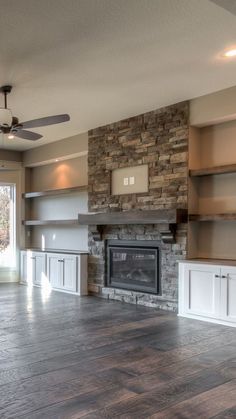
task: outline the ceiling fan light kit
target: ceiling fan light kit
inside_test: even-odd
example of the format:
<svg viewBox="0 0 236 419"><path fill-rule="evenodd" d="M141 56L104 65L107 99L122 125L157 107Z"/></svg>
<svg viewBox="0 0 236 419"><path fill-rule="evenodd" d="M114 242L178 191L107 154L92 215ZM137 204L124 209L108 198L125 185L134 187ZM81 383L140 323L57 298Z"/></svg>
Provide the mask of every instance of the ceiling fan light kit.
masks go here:
<svg viewBox="0 0 236 419"><path fill-rule="evenodd" d="M16 137L23 139L34 141L42 138L42 135L28 130L28 128L35 128L66 122L70 120L70 116L67 114L63 114L46 117L32 120L21 123L20 124L18 118L14 117L11 111L7 106L7 95L12 91L12 86L8 85L5 85L0 88L0 92L4 95L4 108L0 108L0 132L4 134L8 134L8 138L12 139Z"/></svg>
<svg viewBox="0 0 236 419"><path fill-rule="evenodd" d="M12 124L12 120L13 118L12 113L10 109L2 108L0 108L0 126L5 128L9 128Z"/></svg>

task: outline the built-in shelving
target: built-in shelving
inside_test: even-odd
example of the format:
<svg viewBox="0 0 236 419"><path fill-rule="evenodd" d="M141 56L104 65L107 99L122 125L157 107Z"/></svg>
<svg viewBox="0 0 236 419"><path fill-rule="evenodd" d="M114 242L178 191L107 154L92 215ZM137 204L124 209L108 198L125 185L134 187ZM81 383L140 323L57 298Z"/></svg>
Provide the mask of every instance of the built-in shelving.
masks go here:
<svg viewBox="0 0 236 419"><path fill-rule="evenodd" d="M216 175L232 173L236 173L236 164L232 164L230 165L224 165L206 168L200 169L189 170L189 176L192 177L198 177L203 176Z"/></svg>
<svg viewBox="0 0 236 419"><path fill-rule="evenodd" d="M189 221L205 222L208 221L236 221L236 213L222 213L220 214L189 214Z"/></svg>
<svg viewBox="0 0 236 419"><path fill-rule="evenodd" d="M66 188L58 189L54 189L41 191L29 192L22 194L22 198L27 199L41 197L47 196L60 195L67 194L75 192L85 192L88 190L88 186L87 185L83 185L81 186L77 186Z"/></svg>
<svg viewBox="0 0 236 419"><path fill-rule="evenodd" d="M208 126L194 127L190 127L189 144L189 170L188 193L188 217L189 221L188 228L188 258L213 260L218 259L227 259L236 260L236 194L235 190L236 174L236 145L235 141L236 131L236 120L226 121L219 124L216 117L215 123Z"/></svg>
<svg viewBox="0 0 236 419"><path fill-rule="evenodd" d="M64 220L23 220L22 223L23 225L28 226L35 226L54 225L79 225L78 223L78 219L68 219Z"/></svg>

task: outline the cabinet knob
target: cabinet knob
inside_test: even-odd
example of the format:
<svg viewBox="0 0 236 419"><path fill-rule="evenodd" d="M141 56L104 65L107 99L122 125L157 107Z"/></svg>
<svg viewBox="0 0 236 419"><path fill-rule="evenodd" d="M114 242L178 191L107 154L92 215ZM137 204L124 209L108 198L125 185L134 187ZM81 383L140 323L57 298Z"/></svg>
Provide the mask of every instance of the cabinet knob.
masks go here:
<svg viewBox="0 0 236 419"><path fill-rule="evenodd" d="M215 278L220 278L220 275L215 274Z"/></svg>
<svg viewBox="0 0 236 419"><path fill-rule="evenodd" d="M222 278L226 279L227 277L228 276L222 275Z"/></svg>

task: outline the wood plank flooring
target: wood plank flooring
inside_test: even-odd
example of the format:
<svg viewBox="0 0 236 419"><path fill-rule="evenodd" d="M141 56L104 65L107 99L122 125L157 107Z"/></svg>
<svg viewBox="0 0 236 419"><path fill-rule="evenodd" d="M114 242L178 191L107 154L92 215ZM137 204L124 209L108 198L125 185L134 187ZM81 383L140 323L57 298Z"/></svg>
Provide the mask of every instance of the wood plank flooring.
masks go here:
<svg viewBox="0 0 236 419"><path fill-rule="evenodd" d="M221 419L236 418L236 329L187 319L179 318L174 314L117 302L113 302L91 297L78 297L57 292L46 294L38 288L28 289L24 286L1 284L0 289L0 419L16 418L23 419L74 419L135 418L170 419L174 418Z"/></svg>

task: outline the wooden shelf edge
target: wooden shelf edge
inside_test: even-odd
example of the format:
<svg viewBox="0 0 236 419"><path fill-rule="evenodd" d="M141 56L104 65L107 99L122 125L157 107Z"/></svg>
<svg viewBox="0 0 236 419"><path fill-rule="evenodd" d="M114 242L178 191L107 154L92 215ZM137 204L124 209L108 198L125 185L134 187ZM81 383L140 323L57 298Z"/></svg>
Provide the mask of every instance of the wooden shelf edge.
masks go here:
<svg viewBox="0 0 236 419"><path fill-rule="evenodd" d="M23 225L28 226L34 226L53 225L79 225L78 220L79 219L69 219L65 220L23 220L22 223Z"/></svg>
<svg viewBox="0 0 236 419"><path fill-rule="evenodd" d="M85 192L88 190L88 186L86 185L81 185L83 186L78 186L66 188L58 189L54 189L42 191L29 192L22 194L22 198L24 199L28 199L32 198L48 196L59 195L67 194L75 192Z"/></svg>
<svg viewBox="0 0 236 419"><path fill-rule="evenodd" d="M225 165L208 168L199 169L189 170L189 176L192 177L197 177L215 175L226 174L231 173L235 173L236 171L236 164L233 164L229 165Z"/></svg>
<svg viewBox="0 0 236 419"><path fill-rule="evenodd" d="M236 221L236 213L222 213L220 214L189 214L189 221L205 222L206 221Z"/></svg>
<svg viewBox="0 0 236 419"><path fill-rule="evenodd" d="M131 224L172 224L183 223L187 222L187 209L164 209L162 210L140 210L120 211L114 212L96 213L78 214L78 220L80 224L87 225L108 225Z"/></svg>

